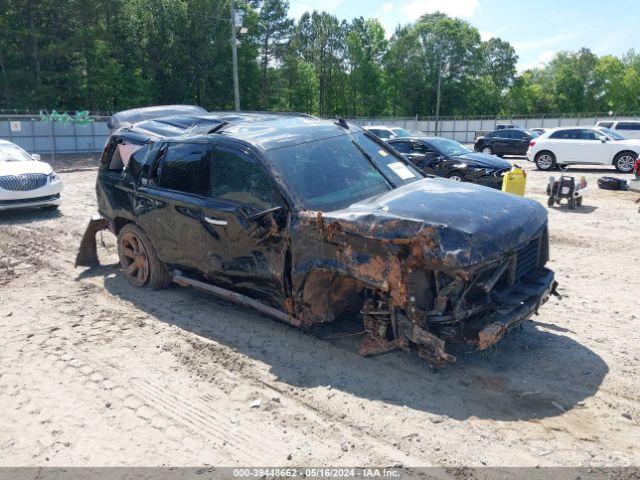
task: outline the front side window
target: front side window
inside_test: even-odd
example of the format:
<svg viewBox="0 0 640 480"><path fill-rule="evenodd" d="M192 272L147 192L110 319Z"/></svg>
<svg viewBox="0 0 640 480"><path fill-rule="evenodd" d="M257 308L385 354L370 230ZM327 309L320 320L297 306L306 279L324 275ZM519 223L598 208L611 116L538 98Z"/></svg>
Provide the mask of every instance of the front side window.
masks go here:
<svg viewBox="0 0 640 480"><path fill-rule="evenodd" d="M265 172L245 153L237 149L217 145L214 150L211 173L212 183L212 197L217 199L231 201L264 209L276 206L281 203L272 183Z"/></svg>
<svg viewBox="0 0 640 480"><path fill-rule="evenodd" d="M579 139L582 140L587 140L594 141L599 140L599 135L597 135L595 131L584 129L586 130L581 130L580 133Z"/></svg>
<svg viewBox="0 0 640 480"><path fill-rule="evenodd" d="M209 196L209 186L210 172L208 156L208 145L191 143L173 143L168 146L160 165L158 174L159 178L158 185L163 188L201 196Z"/></svg>
<svg viewBox="0 0 640 480"><path fill-rule="evenodd" d="M406 154L410 153L410 146L409 142L405 141L396 141L398 142L393 142L392 141L391 146L401 153L405 153Z"/></svg>

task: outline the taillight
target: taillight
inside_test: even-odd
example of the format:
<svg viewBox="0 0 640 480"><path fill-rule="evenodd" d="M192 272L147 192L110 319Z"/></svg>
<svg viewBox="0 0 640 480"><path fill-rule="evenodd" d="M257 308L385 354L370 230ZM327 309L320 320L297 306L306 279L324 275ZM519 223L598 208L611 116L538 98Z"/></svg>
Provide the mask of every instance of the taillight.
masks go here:
<svg viewBox="0 0 640 480"><path fill-rule="evenodd" d="M529 143L529 147L531 147L535 146L536 142L535 141L532 141Z"/></svg>

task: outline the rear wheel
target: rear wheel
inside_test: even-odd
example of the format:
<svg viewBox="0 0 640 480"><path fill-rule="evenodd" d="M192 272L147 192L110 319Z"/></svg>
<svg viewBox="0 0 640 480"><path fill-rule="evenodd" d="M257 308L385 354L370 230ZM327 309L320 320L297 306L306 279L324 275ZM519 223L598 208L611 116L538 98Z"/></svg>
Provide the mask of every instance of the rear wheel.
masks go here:
<svg viewBox="0 0 640 480"><path fill-rule="evenodd" d="M632 172L635 161L638 157L634 152L620 152L614 159L614 165L617 170L622 173L628 173Z"/></svg>
<svg viewBox="0 0 640 480"><path fill-rule="evenodd" d="M549 195L547 203L548 207L553 207L555 200L553 195Z"/></svg>
<svg viewBox="0 0 640 480"><path fill-rule="evenodd" d="M169 285L171 279L164 265L160 260L151 242L145 232L134 224L127 224L121 230L118 235L118 252L121 266L127 279L133 286L151 289L158 289L163 288Z"/></svg>
<svg viewBox="0 0 640 480"><path fill-rule="evenodd" d="M573 210L574 209L576 208L576 199L572 197L570 199L569 197L568 204L569 208Z"/></svg>
<svg viewBox="0 0 640 480"><path fill-rule="evenodd" d="M578 207L582 206L583 201L583 197L581 196L576 198L576 204Z"/></svg>
<svg viewBox="0 0 640 480"><path fill-rule="evenodd" d="M544 151L537 154L535 158L535 163L538 169L544 171L548 171L554 168L556 161L555 157L553 153L546 151Z"/></svg>

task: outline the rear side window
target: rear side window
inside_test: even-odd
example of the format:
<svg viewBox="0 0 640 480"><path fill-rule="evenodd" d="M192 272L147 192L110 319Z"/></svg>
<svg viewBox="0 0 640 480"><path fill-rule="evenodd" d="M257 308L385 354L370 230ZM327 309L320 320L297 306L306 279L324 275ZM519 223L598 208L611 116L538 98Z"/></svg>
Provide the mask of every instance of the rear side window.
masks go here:
<svg viewBox="0 0 640 480"><path fill-rule="evenodd" d="M579 139L584 140L599 140L598 136L595 131L586 129L584 130L580 130L580 134Z"/></svg>
<svg viewBox="0 0 640 480"><path fill-rule="evenodd" d="M280 205L279 199L271 182L264 171L245 153L233 148L219 146L214 149L211 175L212 181L212 198L227 200L264 209Z"/></svg>
<svg viewBox="0 0 640 480"><path fill-rule="evenodd" d="M555 132L548 138L555 139L578 139L580 134L580 130L561 130L556 132Z"/></svg>
<svg viewBox="0 0 640 480"><path fill-rule="evenodd" d="M511 130L511 138L516 139L524 139L525 135L527 135L523 132L518 130Z"/></svg>
<svg viewBox="0 0 640 480"><path fill-rule="evenodd" d="M207 155L208 145L202 144L177 143L173 144L169 144L160 166L158 174L159 178L158 185L163 188L201 196L208 196L210 191L209 184L210 174L209 161Z"/></svg>

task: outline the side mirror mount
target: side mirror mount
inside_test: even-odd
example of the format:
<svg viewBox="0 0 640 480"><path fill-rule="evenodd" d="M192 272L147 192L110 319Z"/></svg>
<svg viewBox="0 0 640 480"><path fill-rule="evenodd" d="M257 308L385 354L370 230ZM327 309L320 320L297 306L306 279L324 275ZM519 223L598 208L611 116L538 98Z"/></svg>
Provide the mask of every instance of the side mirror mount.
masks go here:
<svg viewBox="0 0 640 480"><path fill-rule="evenodd" d="M607 138L605 136L601 136L599 137L601 142L604 143L608 142L607 141Z"/></svg>
<svg viewBox="0 0 640 480"><path fill-rule="evenodd" d="M35 161L41 161L41 155L39 154L31 154L32 159Z"/></svg>

